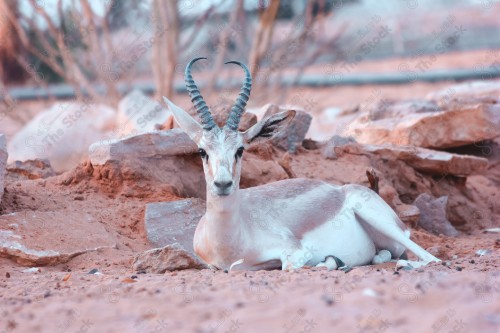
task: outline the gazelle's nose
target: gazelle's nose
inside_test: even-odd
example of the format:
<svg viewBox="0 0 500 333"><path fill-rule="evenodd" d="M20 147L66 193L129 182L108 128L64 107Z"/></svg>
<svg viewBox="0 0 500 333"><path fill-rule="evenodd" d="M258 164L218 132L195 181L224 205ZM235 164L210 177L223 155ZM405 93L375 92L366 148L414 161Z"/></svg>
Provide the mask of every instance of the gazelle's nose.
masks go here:
<svg viewBox="0 0 500 333"><path fill-rule="evenodd" d="M230 180L228 181L215 181L214 184L218 189L223 190L224 190L232 186L233 182Z"/></svg>

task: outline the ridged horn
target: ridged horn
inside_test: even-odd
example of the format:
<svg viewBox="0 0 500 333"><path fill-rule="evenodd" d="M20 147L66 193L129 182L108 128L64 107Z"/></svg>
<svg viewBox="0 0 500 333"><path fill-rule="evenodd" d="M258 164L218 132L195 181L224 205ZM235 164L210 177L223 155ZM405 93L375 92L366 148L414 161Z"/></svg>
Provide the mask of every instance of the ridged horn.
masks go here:
<svg viewBox="0 0 500 333"><path fill-rule="evenodd" d="M210 112L208 107L192 77L191 70L192 65L197 61L201 59L208 59L204 57L199 57L190 61L187 65L185 71L185 80L186 88L193 104L194 104L196 112L197 112L200 118L203 129L209 131L217 126Z"/></svg>
<svg viewBox="0 0 500 333"><path fill-rule="evenodd" d="M248 68L243 64L237 61L229 61L224 64L236 64L243 68L246 76L239 94L237 99L235 103L231 109L230 113L225 125L228 128L234 131L238 130L239 123L243 114L245 110L246 104L249 98L251 90L252 83L252 79L251 74Z"/></svg>

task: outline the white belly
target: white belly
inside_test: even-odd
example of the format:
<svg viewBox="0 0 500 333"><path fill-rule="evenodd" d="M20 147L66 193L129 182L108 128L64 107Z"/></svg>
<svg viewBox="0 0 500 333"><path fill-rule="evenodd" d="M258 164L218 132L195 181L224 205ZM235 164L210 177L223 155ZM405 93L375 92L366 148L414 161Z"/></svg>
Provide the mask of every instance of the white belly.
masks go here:
<svg viewBox="0 0 500 333"><path fill-rule="evenodd" d="M353 266L365 265L370 263L376 253L376 249L374 243L367 233L356 219L353 216L352 219L337 219L326 223L304 234L301 242L302 248L306 253L307 265L314 266L325 260L325 257L333 255L343 261L346 265Z"/></svg>

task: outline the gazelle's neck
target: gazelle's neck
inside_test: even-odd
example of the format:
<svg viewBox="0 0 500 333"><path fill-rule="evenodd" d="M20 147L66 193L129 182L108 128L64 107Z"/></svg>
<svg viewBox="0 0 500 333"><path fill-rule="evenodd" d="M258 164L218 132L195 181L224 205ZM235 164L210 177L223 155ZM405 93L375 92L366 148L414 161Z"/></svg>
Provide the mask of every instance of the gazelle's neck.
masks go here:
<svg viewBox="0 0 500 333"><path fill-rule="evenodd" d="M238 218L240 205L240 192L238 187L233 193L227 196L221 196L215 195L208 190L207 189L206 215L209 220L220 222L224 222L225 221L230 222Z"/></svg>
<svg viewBox="0 0 500 333"><path fill-rule="evenodd" d="M238 247L241 243L240 239L241 235L241 223L239 210L240 202L240 192L237 188L231 195L225 196L217 196L208 192L207 197L206 213L204 219L205 239L211 243L214 251L217 255L216 262L228 264L226 261L232 257L232 250Z"/></svg>

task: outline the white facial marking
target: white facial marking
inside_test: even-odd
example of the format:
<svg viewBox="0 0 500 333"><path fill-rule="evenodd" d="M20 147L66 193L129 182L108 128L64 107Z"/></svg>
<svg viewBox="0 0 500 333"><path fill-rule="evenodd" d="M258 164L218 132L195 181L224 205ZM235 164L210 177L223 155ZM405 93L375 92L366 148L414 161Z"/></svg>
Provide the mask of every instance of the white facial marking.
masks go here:
<svg viewBox="0 0 500 333"><path fill-rule="evenodd" d="M227 196L231 194L239 187L239 183L241 172L241 158L236 155L239 148L243 146L242 134L238 132L234 132L226 129L221 129L211 132L204 132L198 144L199 148L203 149L207 155L204 159L204 170L207 183L207 187L211 193L217 196Z"/></svg>

